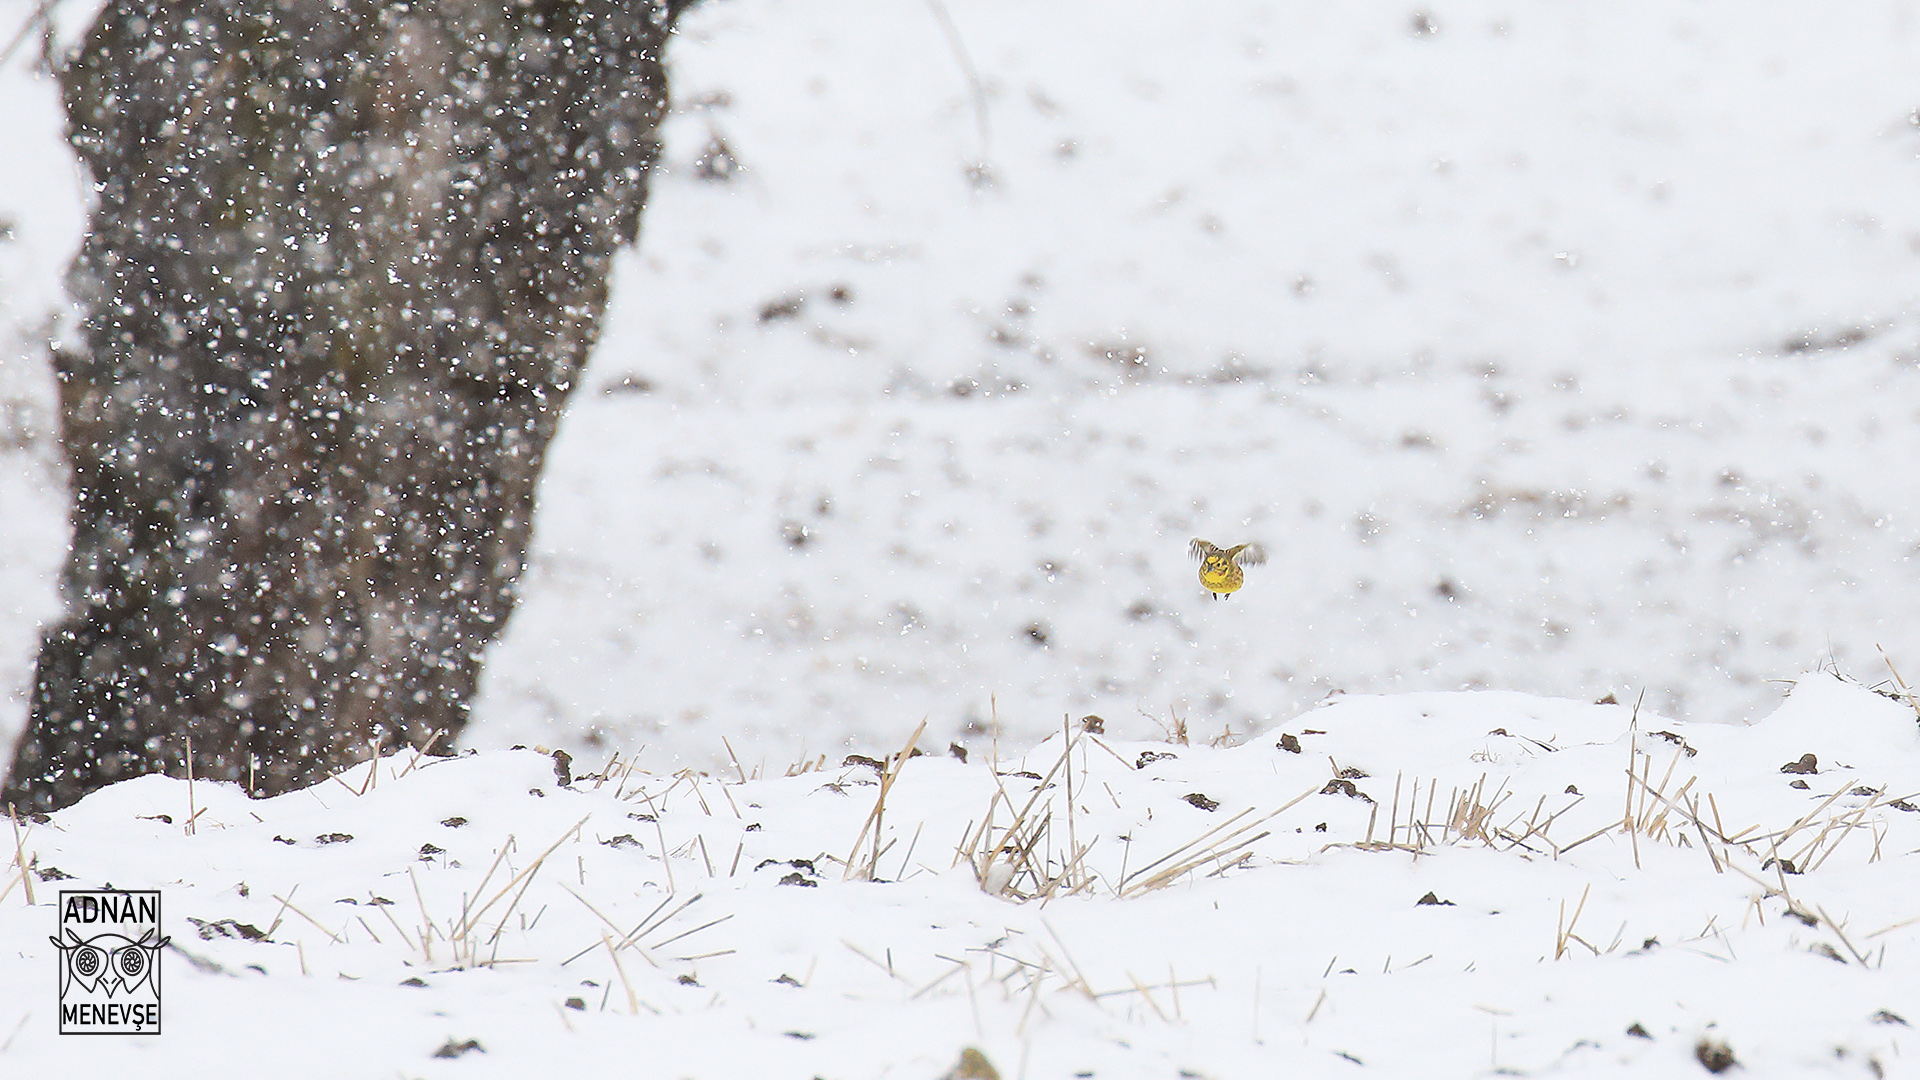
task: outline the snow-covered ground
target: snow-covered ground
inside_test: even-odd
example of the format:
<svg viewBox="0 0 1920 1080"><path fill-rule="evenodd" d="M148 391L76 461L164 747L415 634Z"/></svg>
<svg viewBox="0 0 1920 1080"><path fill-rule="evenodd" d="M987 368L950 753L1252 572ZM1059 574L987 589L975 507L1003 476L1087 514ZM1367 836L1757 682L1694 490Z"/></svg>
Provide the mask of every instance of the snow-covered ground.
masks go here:
<svg viewBox="0 0 1920 1080"><path fill-rule="evenodd" d="M1878 686L1892 663L1920 678L1920 516L1920 134L1911 5L1214 3L1203 15L1143 5L714 0L689 14L671 55L677 103L641 246L622 261L603 343L554 446L522 608L493 657L466 758L252 804L200 784L196 833L182 832L185 784L149 777L30 828L21 850L86 882L163 887L176 944L219 969L168 956L167 1036L148 1042L52 1036L48 880L1 898L0 1070L98 1057L174 1075L212 1075L271 1060L318 1075L501 1073L658 1059L660 1075L939 1076L972 1044L1006 1076L1333 1073L1460 1075L1478 1071L1694 1073L1696 1043L1724 1037L1754 1075L1898 1073L1913 991L1913 816L1890 802L1920 790L1920 737L1907 707L1818 676L1776 713L1786 679L1821 665ZM65 515L44 351L85 207L53 92L24 50L0 69L0 740L19 731L38 629L54 615ZM1072 894L1023 903L984 893L954 850L997 792L992 755L1044 776L1060 757L1061 719L1093 713L1106 723L1049 789L1054 859L1091 843ZM1246 809L1235 829L1356 766L1359 798L1313 794L1266 823L1245 864L1211 878L1212 862L1125 899L1125 874ZM839 880L876 791L846 753L883 757L924 720L924 748L889 794L880 886ZM419 943L559 841L492 944L483 970ZM1421 855L1351 845L1408 839L1406 785L1430 823L1482 775L1499 835L1420 834ZM1225 603L1199 590L1186 543L1259 539L1273 556ZM550 765L509 745L566 748L583 774L618 755L635 773L557 790ZM702 896L611 961L598 932ZM276 926L265 942L199 937L184 917ZM34 5L0 0L0 46ZM487 1050L440 1062L431 1051L472 1037ZM1804 792L1779 766L1816 753ZM1759 869L1778 846L1805 876ZM1579 798L1542 836L1507 841ZM1657 810L1694 775L1683 809ZM1018 803L1035 782L1000 776Z"/></svg>
<svg viewBox="0 0 1920 1080"><path fill-rule="evenodd" d="M611 757L562 787L552 759L527 749L432 760L404 754L303 792L251 802L234 787L152 777L116 785L24 832L39 906L26 905L18 878L0 900L0 1060L9 1076L52 1075L79 1064L143 1076L564 1076L618 1070L655 1077L942 1077L972 1048L1003 1077L1172 1077L1570 1075L1694 1076L1721 1051L1756 1076L1908 1074L1920 924L1913 886L1920 792L1887 785L1920 776L1914 707L1817 673L1757 727L1671 721L1630 709L1487 691L1340 698L1238 747L1179 745L1065 731L1004 762L940 754L784 773L645 774ZM163 955L163 1034L85 1038L56 1035L49 923L59 885L160 886L174 946ZM1809 753L1818 772L1782 773Z"/></svg>
<svg viewBox="0 0 1920 1080"><path fill-rule="evenodd" d="M1748 722L1773 707L1780 679L1822 663L1882 672L1876 644L1920 667L1913 553L1920 540L1920 426L1920 173L1913 13L1898 4L1825 11L1744 5L1434 6L1425 35L1402 4L1211 4L1205 19L1101 4L966 3L950 10L985 97L986 142L963 74L926 5L728 3L699 10L674 48L677 108L641 248L625 261L604 345L555 451L525 604L494 662L474 745L539 741L585 751L646 745L710 766L722 733L784 761L924 717L940 737L979 737L997 700L1022 704L1006 733L1036 739L1061 711L1098 711L1142 736L1173 712L1210 731L1272 726L1328 693L1490 687L1588 698L1639 693L1666 715ZM1185 544L1261 539L1276 556L1230 604L1197 589ZM729 182L700 179L699 161L717 135L740 165Z"/></svg>

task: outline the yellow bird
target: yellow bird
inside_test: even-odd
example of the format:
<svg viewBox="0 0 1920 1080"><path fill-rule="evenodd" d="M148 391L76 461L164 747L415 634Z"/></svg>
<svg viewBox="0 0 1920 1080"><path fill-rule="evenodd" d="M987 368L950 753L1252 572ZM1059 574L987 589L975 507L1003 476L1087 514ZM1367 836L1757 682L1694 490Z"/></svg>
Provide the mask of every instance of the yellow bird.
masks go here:
<svg viewBox="0 0 1920 1080"><path fill-rule="evenodd" d="M1265 561L1265 551L1256 543L1244 543L1231 548L1224 549L1196 537L1190 544L1190 553L1200 561L1199 578L1203 586L1218 600L1242 588L1244 579L1242 567L1259 565Z"/></svg>

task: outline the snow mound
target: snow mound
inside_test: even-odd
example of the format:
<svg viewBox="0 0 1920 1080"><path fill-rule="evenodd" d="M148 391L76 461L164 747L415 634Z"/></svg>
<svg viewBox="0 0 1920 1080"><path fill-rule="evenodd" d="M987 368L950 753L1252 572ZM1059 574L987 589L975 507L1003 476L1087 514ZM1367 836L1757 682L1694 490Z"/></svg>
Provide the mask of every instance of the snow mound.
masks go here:
<svg viewBox="0 0 1920 1080"><path fill-rule="evenodd" d="M551 1075L640 1061L648 1075L942 1076L971 1049L1005 1076L1323 1075L1359 1064L1395 1075L1688 1073L1726 1052L1757 1075L1883 1072L1900 1055L1920 930L1910 899L1920 815L1910 798L1920 772L1920 734L1912 705L1818 673L1801 679L1777 714L1749 728L1670 721L1630 707L1488 692L1337 698L1242 746L1117 741L1076 720L1017 759L890 754L797 764L787 775L652 774L617 756L593 771L535 750L383 758L299 793L251 801L237 787L150 776L117 785L19 832L17 850L36 872L0 883L0 976L15 990L0 1017L10 1075L95 1063L161 1076ZM161 890L172 947L164 962L164 1035L78 1040L55 1035L55 890L109 882Z"/></svg>

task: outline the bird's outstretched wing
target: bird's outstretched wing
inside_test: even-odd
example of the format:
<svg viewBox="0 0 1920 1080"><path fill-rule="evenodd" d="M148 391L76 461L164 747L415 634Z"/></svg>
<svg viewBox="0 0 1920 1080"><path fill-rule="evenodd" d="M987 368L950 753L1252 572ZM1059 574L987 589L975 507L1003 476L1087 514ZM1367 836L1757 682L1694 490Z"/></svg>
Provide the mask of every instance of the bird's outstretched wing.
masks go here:
<svg viewBox="0 0 1920 1080"><path fill-rule="evenodd" d="M1263 564L1267 558L1267 554L1264 548L1258 543L1249 543L1235 556L1234 561L1239 565L1245 567L1257 566Z"/></svg>
<svg viewBox="0 0 1920 1080"><path fill-rule="evenodd" d="M1197 560L1204 560L1208 551L1214 546L1200 538L1193 538L1190 543L1189 548L1191 556Z"/></svg>

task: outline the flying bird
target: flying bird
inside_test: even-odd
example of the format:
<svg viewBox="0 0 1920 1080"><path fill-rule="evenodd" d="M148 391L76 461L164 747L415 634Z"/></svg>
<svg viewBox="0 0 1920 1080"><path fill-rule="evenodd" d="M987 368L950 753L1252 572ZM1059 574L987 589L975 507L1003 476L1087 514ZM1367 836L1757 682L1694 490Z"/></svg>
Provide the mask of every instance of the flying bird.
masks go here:
<svg viewBox="0 0 1920 1080"><path fill-rule="evenodd" d="M1191 555L1200 561L1199 578L1202 585L1218 600L1240 589L1244 581L1243 567L1259 565L1265 561L1265 552L1258 544L1250 542L1224 549L1196 537L1190 544Z"/></svg>

